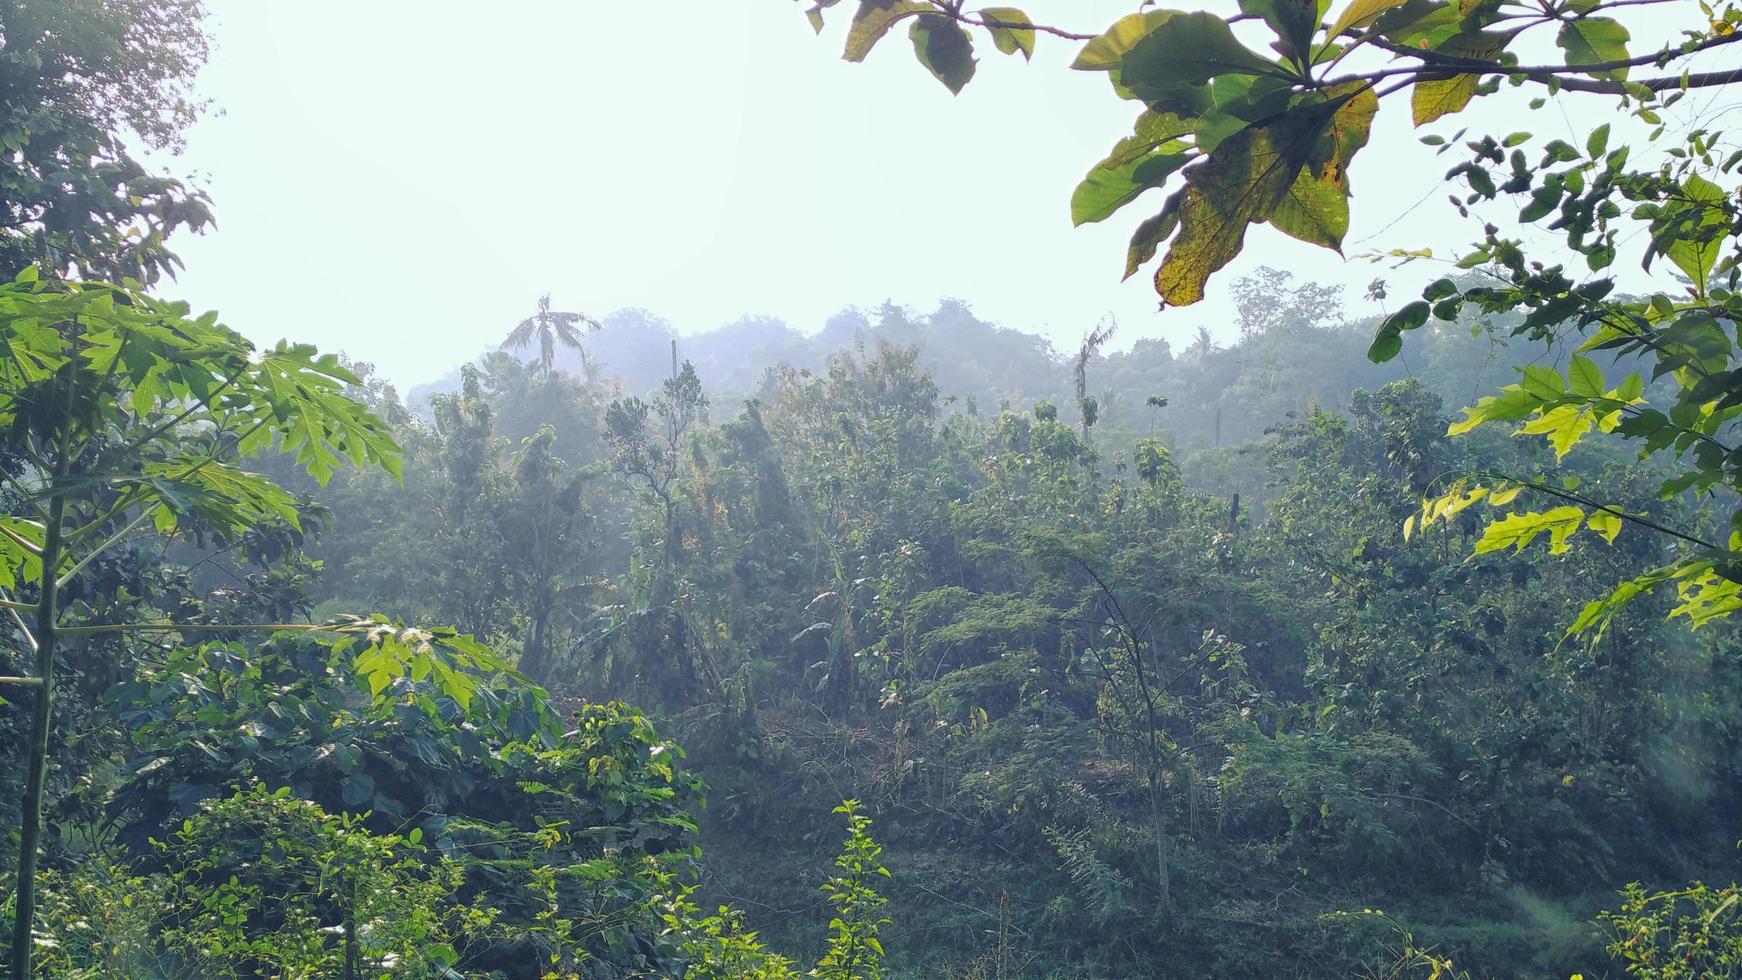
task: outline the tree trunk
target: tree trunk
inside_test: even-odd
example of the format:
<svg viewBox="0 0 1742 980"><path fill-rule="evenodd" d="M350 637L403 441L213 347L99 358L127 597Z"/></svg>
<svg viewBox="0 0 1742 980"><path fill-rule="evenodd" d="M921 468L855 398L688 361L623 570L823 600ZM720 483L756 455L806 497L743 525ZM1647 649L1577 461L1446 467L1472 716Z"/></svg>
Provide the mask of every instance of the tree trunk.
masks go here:
<svg viewBox="0 0 1742 980"><path fill-rule="evenodd" d="M547 622L550 610L546 607L535 611L530 636L520 658L519 669L529 677L542 684L546 667Z"/></svg>
<svg viewBox="0 0 1742 980"><path fill-rule="evenodd" d="M30 980L32 973L33 922L35 903L35 877L41 833L41 819L49 735L52 715L56 626L57 573L62 560L62 524L65 514L65 492L52 498L43 551L36 628L36 673L40 681L32 714L27 780L21 815L15 926L12 940L13 980ZM64 453L54 480L58 486L66 474L67 461Z"/></svg>
<svg viewBox="0 0 1742 980"><path fill-rule="evenodd" d="M1153 829L1155 836L1155 855L1161 904L1164 912L1171 911L1171 886L1167 838L1159 776L1159 772L1152 769L1149 779Z"/></svg>

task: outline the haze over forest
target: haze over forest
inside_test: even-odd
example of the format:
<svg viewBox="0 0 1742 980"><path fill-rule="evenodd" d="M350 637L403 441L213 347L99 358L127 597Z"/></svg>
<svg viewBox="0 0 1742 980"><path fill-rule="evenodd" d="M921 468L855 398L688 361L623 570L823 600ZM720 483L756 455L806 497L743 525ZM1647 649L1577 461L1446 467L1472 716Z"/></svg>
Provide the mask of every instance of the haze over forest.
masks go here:
<svg viewBox="0 0 1742 980"><path fill-rule="evenodd" d="M1735 0L1252 0L1182 9L1094 1L1030 10L941 0L476 8L184 0L0 1L0 902L1 962L12 980L802 980L1131 980L1135 978L1742 978L1742 146L1733 135L1742 9Z"/></svg>

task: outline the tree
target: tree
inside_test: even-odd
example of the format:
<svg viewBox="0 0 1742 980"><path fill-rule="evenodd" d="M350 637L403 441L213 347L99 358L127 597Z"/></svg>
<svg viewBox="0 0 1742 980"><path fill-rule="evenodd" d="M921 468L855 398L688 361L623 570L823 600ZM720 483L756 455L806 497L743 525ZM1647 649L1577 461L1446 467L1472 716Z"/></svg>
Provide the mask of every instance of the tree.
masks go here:
<svg viewBox="0 0 1742 980"><path fill-rule="evenodd" d="M512 480L505 512L498 522L510 552L518 557L501 572L514 580L529 623L518 667L531 678L542 679L548 676L555 617L586 586L573 580L573 573L591 557L591 519L582 499L588 475L574 470L550 451L556 433L548 425L523 443L509 462Z"/></svg>
<svg viewBox="0 0 1742 980"><path fill-rule="evenodd" d="M1089 431L1098 419L1099 403L1088 394L1087 366L1098 355L1100 350L1114 335L1117 329L1117 322L1110 319L1104 324L1098 325L1086 334L1072 363L1075 394L1081 415L1080 419L1082 439L1086 442L1089 437Z"/></svg>
<svg viewBox="0 0 1742 980"><path fill-rule="evenodd" d="M12 505L0 518L0 600L34 658L32 673L3 680L33 695L26 783L23 793L12 961L16 980L30 977L36 869L59 653L87 636L112 633L182 634L233 627L183 623L80 623L86 607L60 597L100 557L142 535L208 534L231 539L262 525L299 522L294 499L275 484L236 466L237 457L258 454L276 445L322 482L344 464L372 464L397 472L400 451L380 421L343 392L360 379L308 346L286 344L261 352L210 314L191 320L185 305L155 301L137 290L100 283L60 283L43 280L32 267L0 288L0 333L7 345L0 367L0 439L27 462L23 469L4 473ZM381 686L416 660L424 672L438 664L447 687L464 697L466 682L454 665L489 666L489 653L452 637L401 631L384 622L357 620L320 626L276 624L240 628L319 630L366 642L355 662Z"/></svg>
<svg viewBox="0 0 1742 980"><path fill-rule="evenodd" d="M517 350L524 349L536 341L538 346L538 362L541 372L546 378L550 378L558 344L579 351L581 347L582 332L576 328L578 324L589 330L599 330L602 326L596 319L581 313L554 311L550 309L550 294L544 294L539 299L537 312L519 323L503 342L503 349Z"/></svg>
<svg viewBox="0 0 1742 980"><path fill-rule="evenodd" d="M1648 129L1647 151L1667 132L1666 113L1693 90L1735 85L1734 71L1692 71L1692 58L1742 41L1742 8L1702 2L1677 35L1662 18L1650 26L1662 37L1647 54L1619 18L1640 0L1480 0L1350 0L1326 25L1325 6L1277 0L1243 0L1238 16L1160 9L1129 15L1098 36L1036 25L1014 7L969 12L948 0L862 3L848 32L845 58L860 61L896 22L910 19L918 59L955 92L973 75L971 27L985 31L1002 52L1029 54L1038 33L1086 42L1072 67L1107 73L1117 95L1144 105L1134 130L1077 187L1071 210L1076 223L1102 221L1150 190L1172 187L1160 210L1139 224L1127 250L1127 277L1168 246L1153 279L1164 308L1201 301L1207 281L1241 252L1248 227L1266 223L1294 238L1339 251L1350 225L1349 165L1366 143L1381 104L1407 91L1416 127L1456 114L1505 85L1543 87L1533 109L1568 91L1606 96ZM1582 339L1566 374L1543 365L1469 411L1453 433L1492 423L1517 423L1520 435L1544 435L1562 455L1592 430L1642 442L1642 453L1688 460L1659 493L1742 488L1742 454L1729 430L1742 405L1742 358L1730 336L1741 313L1742 208L1735 201L1742 154L1729 153L1708 119L1696 114L1679 144L1662 150L1644 167L1628 168L1636 148L1611 144L1608 123L1593 129L1581 148L1552 139L1535 165L1524 154L1531 132L1479 135L1465 142L1472 157L1447 173L1470 189L1454 206L1529 196L1517 215L1520 226L1547 219L1593 276L1580 282L1561 265L1529 260L1519 239L1490 224L1477 248L1458 262L1496 284L1440 281L1385 321L1368 356L1382 362L1400 351L1403 332L1466 309L1525 314L1517 332L1558 346L1569 323ZM1524 489L1560 499L1553 509L1508 514L1492 523L1478 550L1519 547L1544 536L1557 552L1581 526L1612 540L1625 524L1640 524L1689 546L1679 557L1625 583L1580 615L1573 630L1600 629L1622 605L1660 585L1674 583L1683 601L1676 611L1698 624L1742 610L1742 508L1720 532L1665 527L1624 506L1500 474L1476 474L1426 502L1412 528L1452 517L1481 499L1504 508ZM1674 265L1685 281L1641 298L1618 299L1609 269L1624 246ZM1611 386L1586 351L1650 357L1677 389L1661 406L1649 406L1637 375ZM1521 64L1522 52L1549 31L1562 57L1548 64ZM1276 58L1252 49L1234 31L1246 20L1263 24ZM834 0L821 0L809 13L819 31ZM1447 149L1447 138L1432 134L1423 141ZM1397 249L1406 262L1427 253Z"/></svg>
<svg viewBox="0 0 1742 980"><path fill-rule="evenodd" d="M684 463L684 442L692 427L706 422L708 402L692 363L686 360L679 371L663 383L661 392L649 403L637 397L613 401L607 409L605 420L605 439L611 453L613 469L642 483L658 499L664 520L663 563L669 569L678 549L676 511L673 489Z"/></svg>
<svg viewBox="0 0 1742 980"><path fill-rule="evenodd" d="M176 230L203 230L212 220L204 195L145 167L127 148L132 140L154 149L172 149L202 108L189 89L208 52L201 5L195 0L14 0L0 7L0 191L0 275L8 279L34 263L54 273L113 279L128 277L149 283L180 265L165 241Z"/></svg>

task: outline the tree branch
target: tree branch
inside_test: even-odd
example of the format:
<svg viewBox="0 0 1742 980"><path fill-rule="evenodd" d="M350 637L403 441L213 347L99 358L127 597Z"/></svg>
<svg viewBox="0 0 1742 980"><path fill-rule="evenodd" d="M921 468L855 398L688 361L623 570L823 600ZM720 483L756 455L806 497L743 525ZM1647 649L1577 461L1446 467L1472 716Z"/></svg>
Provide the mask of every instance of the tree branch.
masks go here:
<svg viewBox="0 0 1742 980"><path fill-rule="evenodd" d="M988 18L983 15L977 18L956 11L952 13L953 19L960 23L992 29L1025 30L1046 34L1068 40L1081 41L1088 41L1100 36L1096 34L1085 34L1072 32L1054 27L1032 23L1003 21L996 18Z"/></svg>
<svg viewBox="0 0 1742 980"><path fill-rule="evenodd" d="M1742 40L1742 31L1708 39L1690 48L1598 63L1561 65L1511 66L1492 61L1469 58L1405 46L1377 37L1366 39L1368 43L1397 55L1419 60L1423 66L1384 71L1362 77L1374 79L1401 74L1424 74L1437 67L1455 74L1485 74L1517 76L1542 84L1555 84L1562 90L1609 94L1626 94L1630 88L1642 87L1655 91L1680 88L1684 83L1690 88L1719 86L1736 83L1742 69L1669 76L1625 83L1604 79L1571 78L1567 75L1595 74L1648 65L1663 67L1678 59Z"/></svg>
<svg viewBox="0 0 1742 980"><path fill-rule="evenodd" d="M1500 473L1489 472L1476 475L1511 482L1574 503L1610 514L1625 521L1637 524L1666 535L1714 552L1725 552L1729 550L1713 543L1664 525L1653 520L1623 511L1613 506L1602 504L1580 494Z"/></svg>

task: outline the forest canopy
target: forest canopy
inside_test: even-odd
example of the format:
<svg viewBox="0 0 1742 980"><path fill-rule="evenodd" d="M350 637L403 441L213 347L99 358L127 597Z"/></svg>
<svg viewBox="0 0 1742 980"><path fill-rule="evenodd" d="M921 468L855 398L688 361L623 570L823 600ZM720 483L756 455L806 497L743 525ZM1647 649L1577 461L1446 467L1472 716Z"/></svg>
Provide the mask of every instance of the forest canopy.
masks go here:
<svg viewBox="0 0 1742 980"><path fill-rule="evenodd" d="M202 7L183 0L24 1L0 6L0 187L0 790L0 913L12 977L949 978L1729 976L1742 974L1737 812L1742 811L1742 434L1737 431L1742 158L1718 108L1685 114L1689 94L1735 84L1700 56L1735 51L1737 8L1643 0L1243 0L1236 14L1148 8L1093 32L942 0L821 1L807 15L860 62L903 26L922 68L955 93L974 77L977 49L1022 58L1064 43L1141 115L1065 201L1079 224L1104 220L1152 190L1166 199L1135 231L1125 275L1151 263L1166 307L1227 289L1238 322L1170 340L1106 319L1066 350L950 299L932 309L846 309L812 336L751 315L706 336L681 336L649 309L596 310L560 282L509 322L479 325L499 346L407 400L371 365L288 340L268 346L174 299L172 238L208 226L207 200L132 148L173 148L206 103L193 84L210 45ZM1450 157L1451 211L1478 220L1471 250L1448 261L1401 245L1385 259L1446 273L1401 304L1376 280L1367 316L1309 275L1265 268L1224 281L1254 225L1339 251L1357 214L1349 191L1378 114L1407 93L1412 124L1457 123L1422 140ZM1605 100L1616 119L1570 141L1517 130L1489 105L1513 91Z"/></svg>

